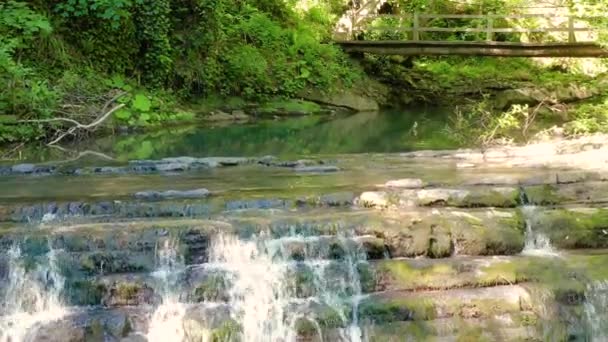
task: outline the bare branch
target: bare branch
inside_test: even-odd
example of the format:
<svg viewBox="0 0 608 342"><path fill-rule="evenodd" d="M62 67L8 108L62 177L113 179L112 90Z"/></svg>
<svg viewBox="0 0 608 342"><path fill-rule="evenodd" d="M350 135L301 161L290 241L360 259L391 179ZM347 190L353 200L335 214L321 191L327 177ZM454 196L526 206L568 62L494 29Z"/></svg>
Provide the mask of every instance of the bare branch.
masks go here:
<svg viewBox="0 0 608 342"><path fill-rule="evenodd" d="M101 112L105 112L108 108L108 106L117 100L121 97L127 94L125 91L121 91L105 103L101 111Z"/></svg>
<svg viewBox="0 0 608 342"><path fill-rule="evenodd" d="M77 121L72 119L60 117L61 118L41 119L20 120L16 122L19 123L40 123L59 122L66 122L71 123L77 126L82 125Z"/></svg>
<svg viewBox="0 0 608 342"><path fill-rule="evenodd" d="M95 121L89 124L85 125L80 124L75 127L80 128L89 129L93 127L98 125L104 121L111 115L116 111L120 109L126 105L124 104L119 104L107 112L101 117Z"/></svg>

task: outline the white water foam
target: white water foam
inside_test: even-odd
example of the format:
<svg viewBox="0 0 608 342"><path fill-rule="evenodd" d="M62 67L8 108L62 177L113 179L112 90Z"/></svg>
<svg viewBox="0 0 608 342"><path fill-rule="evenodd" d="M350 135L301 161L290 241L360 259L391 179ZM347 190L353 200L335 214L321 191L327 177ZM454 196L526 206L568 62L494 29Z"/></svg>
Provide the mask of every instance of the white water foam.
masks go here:
<svg viewBox="0 0 608 342"><path fill-rule="evenodd" d="M522 212L524 216L526 228L525 237L525 245L522 254L536 256L545 256L552 257L559 256L559 254L552 246L549 238L541 232L533 230L534 221L537 211L537 207L530 205L526 205L522 207Z"/></svg>
<svg viewBox="0 0 608 342"><path fill-rule="evenodd" d="M173 341L180 342L185 339L185 335L183 321L187 309L186 304L180 302L178 287L179 277L185 269L184 263L179 253L178 248L177 241L172 239L167 239L156 243L156 270L152 275L159 280L160 285L158 290L162 298L162 302L155 310L150 320L148 332L146 336L149 342L162 342Z"/></svg>
<svg viewBox="0 0 608 342"><path fill-rule="evenodd" d="M208 269L225 271L229 286L227 296L231 316L240 326L240 340L255 342L296 342L298 338L296 326L299 320L309 320L322 341L323 334L314 310L310 310L310 304L327 306L336 312L346 328L337 329L339 341L360 342L365 340L359 326L358 307L363 297L358 267L361 262L365 262L365 254L359 242L343 236L338 239L344 254L341 260L331 261L317 258L329 255L326 247L305 248L304 261L298 263L291 260L289 249L295 243L312 244L328 241L329 237L305 237L293 236L271 239L265 234L242 240L236 236L219 234L212 240L209 250L209 262L202 266ZM184 330L184 319L188 305L181 302L178 293L178 276L185 268L178 254L177 244L170 242L165 242L157 247L157 271L153 274L162 282L162 303L153 314L147 336L148 340L153 342L182 341L189 338ZM312 270L314 281L314 297L306 299L295 299L295 283L293 272L299 263ZM204 342L211 338L210 333L195 337ZM331 277L333 267L340 267L338 277Z"/></svg>
<svg viewBox="0 0 608 342"><path fill-rule="evenodd" d="M608 281L599 281L588 284L585 294L584 311L587 324L587 328L586 331L591 342L608 341Z"/></svg>
<svg viewBox="0 0 608 342"><path fill-rule="evenodd" d="M279 263L274 263L268 250L264 244L264 238L245 241L229 235L219 235L212 243L210 251L210 262L221 263L231 275L230 281L232 285L229 291L229 303L234 310L233 315L236 321L242 325L242 340L250 342L285 341L288 336L294 336L293 328L285 318L287 314L285 310L289 297L288 289L285 283L287 268Z"/></svg>
<svg viewBox="0 0 608 342"><path fill-rule="evenodd" d="M7 286L4 292L0 312L0 342L25 342L34 340L37 326L58 320L65 316L68 312L61 299L61 294L64 284L64 279L59 272L57 259L58 251L52 250L48 253L48 266L37 265L36 269L28 272L22 263L21 249L17 246L13 246L8 253L8 264L9 268Z"/></svg>

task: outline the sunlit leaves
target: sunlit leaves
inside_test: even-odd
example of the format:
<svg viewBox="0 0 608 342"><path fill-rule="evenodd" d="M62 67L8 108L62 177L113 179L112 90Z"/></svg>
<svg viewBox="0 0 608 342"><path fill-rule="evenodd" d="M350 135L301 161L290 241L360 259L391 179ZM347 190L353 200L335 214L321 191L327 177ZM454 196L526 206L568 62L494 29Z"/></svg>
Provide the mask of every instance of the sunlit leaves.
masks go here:
<svg viewBox="0 0 608 342"><path fill-rule="evenodd" d="M141 94L137 94L134 98L132 102L132 105L133 109L138 110L136 111L146 112L150 110L151 108L151 101L145 95Z"/></svg>

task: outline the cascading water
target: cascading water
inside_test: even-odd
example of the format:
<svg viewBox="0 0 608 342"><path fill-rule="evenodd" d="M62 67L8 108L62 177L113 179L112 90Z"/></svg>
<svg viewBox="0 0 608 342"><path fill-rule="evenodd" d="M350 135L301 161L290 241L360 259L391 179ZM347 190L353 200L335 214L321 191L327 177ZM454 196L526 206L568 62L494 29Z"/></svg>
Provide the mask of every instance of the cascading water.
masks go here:
<svg viewBox="0 0 608 342"><path fill-rule="evenodd" d="M331 241L342 251L339 260L326 260L331 253L323 241L331 237L313 236L305 237L292 235L273 239L263 233L248 239L241 239L237 236L219 234L211 242L209 250L209 262L200 266L220 272L225 275L228 284L227 295L231 316L240 326L240 341L263 342L271 341L292 342L297 340L297 323L299 319L306 319L314 324L322 341L323 335L321 327L312 313L306 309L312 303L331 308L342 320L344 328L338 330L340 341L359 342L363 339L358 323L358 305L363 296L358 266L367 259L361 246L355 239L341 236ZM162 302L152 316L147 335L148 341L187 340L188 336L184 329L184 320L188 305L180 301L178 289L180 274L186 269L179 255L176 241L167 240L157 246L157 267L154 275L161 284L158 289L162 296ZM313 278L310 298L297 298L292 272L301 264L311 271ZM290 248L295 244L307 245L301 261L294 261ZM336 267L339 271L336 278Z"/></svg>
<svg viewBox="0 0 608 342"><path fill-rule="evenodd" d="M534 220L537 210L536 206L526 205L521 208L525 221L526 228L525 237L525 244L522 253L526 255L549 256L556 256L557 254L548 237L541 232L533 230Z"/></svg>
<svg viewBox="0 0 608 342"><path fill-rule="evenodd" d="M159 241L156 246L156 271L152 274L159 281L159 285L157 289L161 296L161 303L154 312L151 318L147 335L147 340L151 342L160 342L173 341L180 342L184 340L185 336L183 325L183 319L187 309L186 304L180 302L179 293L177 290L181 273L185 270L185 266L177 247L177 241L172 239L168 239L163 241Z"/></svg>
<svg viewBox="0 0 608 342"><path fill-rule="evenodd" d="M59 272L57 259L59 251L51 249L47 255L48 265L37 265L35 269L28 272L24 266L19 246L13 246L8 252L8 273L7 284L3 293L2 303L0 307L0 342L19 342L32 341L35 337L35 328L39 325L61 319L68 313L61 300L61 294L64 284L64 279Z"/></svg>
<svg viewBox="0 0 608 342"><path fill-rule="evenodd" d="M357 342L362 340L362 334L358 324L358 306L362 296L362 291L358 268L360 262L365 261L365 256L360 245L355 240L339 236L338 243L344 251L341 260L331 261L324 259L331 253L326 246L322 248L324 237L318 236L305 237L294 235L272 239L262 234L249 240L242 240L234 236L220 235L212 242L210 250L210 264L228 272L231 286L228 295L233 317L241 325L242 333L241 340L254 342L271 341L293 342L297 341L297 323L299 319L305 319L314 325L321 340L323 339L322 330L314 314L307 309L312 303L329 307L338 314L345 327L339 331L340 340ZM293 275L300 265L311 271L313 279L309 298L297 298ZM298 257L302 261L294 261L289 245L305 245L303 254ZM328 276L335 267L341 268L340 276Z"/></svg>
<svg viewBox="0 0 608 342"><path fill-rule="evenodd" d="M587 325L586 330L588 339L592 342L607 341L608 339L608 281L599 281L588 284L585 294L584 311Z"/></svg>
<svg viewBox="0 0 608 342"><path fill-rule="evenodd" d="M318 297L312 299L320 301L321 304L330 306L333 311L338 314L341 320L346 327L338 330L340 341L359 342L364 339L359 323L358 310L360 301L363 297L361 281L359 273L358 266L366 262L366 255L361 246L356 240L350 239L343 235L338 235L339 244L343 250L344 254L340 260L335 262L323 262L311 263L314 277L314 291ZM343 269L342 275L337 280L335 276L329 276L332 267L338 267ZM350 318L346 315L350 310ZM344 306L346 301L347 307Z"/></svg>
<svg viewBox="0 0 608 342"><path fill-rule="evenodd" d="M233 314L236 321L241 324L243 341L259 342L270 341L285 341L286 337L294 335L291 327L285 319L287 303L289 294L285 281L287 270L285 263L273 261L272 256L266 247L264 238L254 239L250 241L243 241L234 236L220 235L212 242L210 254L210 262L219 265L230 274L229 303L234 310Z"/></svg>
<svg viewBox="0 0 608 342"><path fill-rule="evenodd" d="M555 256L557 253L552 246L549 238L541 232L533 230L534 223L537 213L537 207L530 204L527 196L522 187L520 201L522 204L521 211L525 220L525 225L526 229L525 236L525 244L522 253L526 255L549 256Z"/></svg>

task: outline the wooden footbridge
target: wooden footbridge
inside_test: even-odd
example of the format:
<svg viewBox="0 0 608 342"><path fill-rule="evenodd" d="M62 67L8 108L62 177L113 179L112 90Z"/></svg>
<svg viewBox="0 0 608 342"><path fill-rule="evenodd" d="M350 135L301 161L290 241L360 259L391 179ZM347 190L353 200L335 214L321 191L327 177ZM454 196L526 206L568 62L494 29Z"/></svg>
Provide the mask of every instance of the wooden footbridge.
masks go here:
<svg viewBox="0 0 608 342"><path fill-rule="evenodd" d="M494 14L477 15L437 14L421 14L416 13L405 15L370 15L355 19L346 39L340 39L336 41L346 52L412 56L435 55L493 56L504 57L608 57L608 50L597 43L599 34L607 30L588 26L591 18L572 16L559 16L544 14L500 15ZM449 21L456 21L462 25L458 27L449 27ZM506 24L514 21L521 22L517 25ZM550 23L543 27L538 24L542 22ZM463 27L462 22L471 23ZM528 23L527 27L520 23Z"/></svg>

